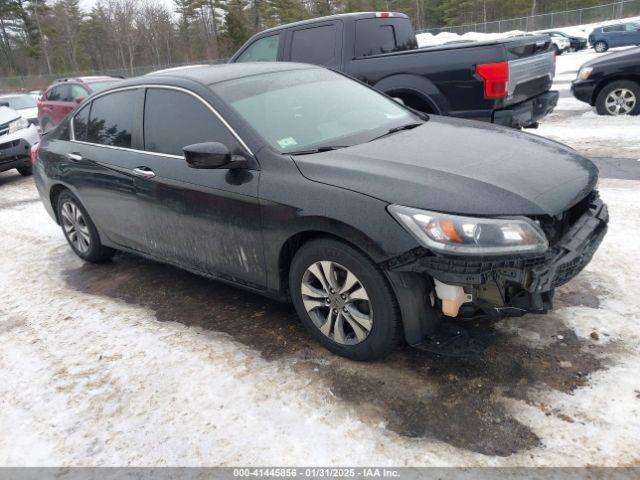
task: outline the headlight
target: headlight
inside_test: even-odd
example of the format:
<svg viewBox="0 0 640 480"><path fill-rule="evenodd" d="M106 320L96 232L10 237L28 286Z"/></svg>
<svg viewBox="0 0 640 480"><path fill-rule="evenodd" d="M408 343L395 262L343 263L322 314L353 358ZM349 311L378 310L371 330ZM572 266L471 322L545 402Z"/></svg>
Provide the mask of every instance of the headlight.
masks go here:
<svg viewBox="0 0 640 480"><path fill-rule="evenodd" d="M579 70L578 74L578 78L582 80L587 80L591 75L593 71L593 67L584 67Z"/></svg>
<svg viewBox="0 0 640 480"><path fill-rule="evenodd" d="M8 133L10 134L20 130L29 127L29 121L22 117L14 121L9 124L9 129Z"/></svg>
<svg viewBox="0 0 640 480"><path fill-rule="evenodd" d="M420 243L426 247L440 252L453 254L488 255L499 255L517 253L534 253L547 251L548 242L542 230L531 220L525 217L511 218L484 218L466 217L428 211L396 205L389 205L388 210Z"/></svg>

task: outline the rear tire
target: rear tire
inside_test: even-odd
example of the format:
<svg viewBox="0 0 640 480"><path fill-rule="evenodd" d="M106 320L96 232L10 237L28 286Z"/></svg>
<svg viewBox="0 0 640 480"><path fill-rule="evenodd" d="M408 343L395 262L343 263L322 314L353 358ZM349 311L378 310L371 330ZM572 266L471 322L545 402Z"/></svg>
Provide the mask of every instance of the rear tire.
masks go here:
<svg viewBox="0 0 640 480"><path fill-rule="evenodd" d="M293 259L289 274L289 283L292 300L296 310L305 327L318 342L333 353L358 361L380 359L386 356L398 345L402 337L401 317L396 297L385 276L370 259L354 248L342 242L331 239L317 239L303 245Z"/></svg>
<svg viewBox="0 0 640 480"><path fill-rule="evenodd" d="M103 263L111 258L115 252L113 249L103 246L100 240L98 232L93 222L81 202L70 191L66 190L59 195L57 205L57 213L64 235L72 249L79 257L88 262L95 263Z"/></svg>
<svg viewBox="0 0 640 480"><path fill-rule="evenodd" d="M599 115L619 116L628 115L640 115L640 86L637 82L626 80L612 82L604 86L599 93L596 99L596 110Z"/></svg>
<svg viewBox="0 0 640 480"><path fill-rule="evenodd" d="M28 166L24 167L21 167L17 168L17 171L23 176L28 176L32 175L32 166Z"/></svg>
<svg viewBox="0 0 640 480"><path fill-rule="evenodd" d="M597 41L594 45L594 50L599 53L602 53L606 52L609 48L608 43L604 41Z"/></svg>

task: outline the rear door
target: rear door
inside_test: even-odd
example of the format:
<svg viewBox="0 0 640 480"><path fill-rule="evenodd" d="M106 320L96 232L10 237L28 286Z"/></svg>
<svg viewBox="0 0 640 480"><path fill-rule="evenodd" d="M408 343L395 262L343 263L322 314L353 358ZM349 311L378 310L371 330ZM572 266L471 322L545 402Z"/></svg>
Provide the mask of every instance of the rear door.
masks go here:
<svg viewBox="0 0 640 480"><path fill-rule="evenodd" d="M76 189L83 203L102 234L107 236L113 243L136 250L142 250L146 236L146 227L138 212L133 170L142 162L143 153L134 151L142 148L139 129L143 90L138 87L106 94L97 98L79 110L72 120L72 141L73 147L69 156L68 180Z"/></svg>
<svg viewBox="0 0 640 480"><path fill-rule="evenodd" d="M203 272L259 288L264 287L266 279L264 264L258 191L259 171L255 169L196 169L189 167L183 156L182 148L195 143L218 142L225 144L232 153L250 157L250 153L243 148L227 126L204 100L185 90L171 87L149 87L146 92L144 115L144 146L147 153L143 168L149 172L148 178L138 178L136 182L141 213L149 228L145 250L160 258Z"/></svg>
<svg viewBox="0 0 640 480"><path fill-rule="evenodd" d="M625 45L640 45L640 23L630 23L625 25L624 38Z"/></svg>

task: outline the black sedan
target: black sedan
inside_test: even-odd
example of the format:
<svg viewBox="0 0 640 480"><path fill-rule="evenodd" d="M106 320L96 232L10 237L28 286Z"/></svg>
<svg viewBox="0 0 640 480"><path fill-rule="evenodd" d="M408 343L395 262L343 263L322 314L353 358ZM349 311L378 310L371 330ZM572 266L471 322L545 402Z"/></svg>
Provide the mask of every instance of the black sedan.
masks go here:
<svg viewBox="0 0 640 480"><path fill-rule="evenodd" d="M598 114L615 116L624 115L640 115L640 47L623 51L606 55L586 63L580 68L576 80L572 83L571 90L577 99L596 107Z"/></svg>
<svg viewBox="0 0 640 480"><path fill-rule="evenodd" d="M588 263L607 229L607 209L595 191L598 174L594 165L571 149L548 140L491 125L443 117L420 115L365 85L324 68L296 63L236 64L180 70L128 80L89 98L41 142L35 163L35 181L46 210L61 227L74 253L89 262L104 262L117 250L136 253L282 300L291 300L304 324L321 343L333 352L360 360L384 357L404 338L411 345L430 348L444 317L504 316L546 312L551 306L554 289L570 280Z"/></svg>

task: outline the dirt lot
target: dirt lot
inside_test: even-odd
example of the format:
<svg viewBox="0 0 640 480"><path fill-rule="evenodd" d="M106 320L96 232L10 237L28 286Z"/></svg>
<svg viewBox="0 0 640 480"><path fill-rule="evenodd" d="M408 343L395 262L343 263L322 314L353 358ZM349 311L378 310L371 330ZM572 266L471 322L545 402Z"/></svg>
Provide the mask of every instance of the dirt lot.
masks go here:
<svg viewBox="0 0 640 480"><path fill-rule="evenodd" d="M293 308L165 266L128 255L117 255L112 263L100 266L84 264L72 254L59 230L40 205L33 182L8 171L0 175L0 338L0 465L337 465L638 465L640 461L640 330L637 294L637 262L640 258L639 182L617 174L600 182L602 196L610 207L612 222L609 234L590 266L557 294L554 313L473 326L491 341L482 357L451 359L403 348L384 362L369 364L354 363L329 354L310 339L296 319ZM636 172L635 160L625 159L625 166ZM616 150L605 150L604 157L616 159Z"/></svg>

